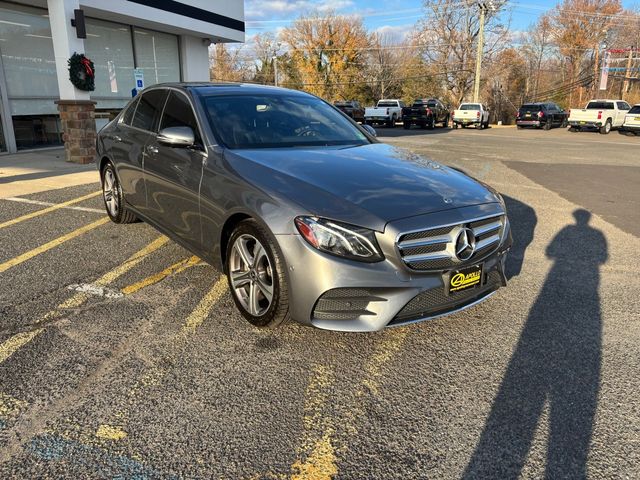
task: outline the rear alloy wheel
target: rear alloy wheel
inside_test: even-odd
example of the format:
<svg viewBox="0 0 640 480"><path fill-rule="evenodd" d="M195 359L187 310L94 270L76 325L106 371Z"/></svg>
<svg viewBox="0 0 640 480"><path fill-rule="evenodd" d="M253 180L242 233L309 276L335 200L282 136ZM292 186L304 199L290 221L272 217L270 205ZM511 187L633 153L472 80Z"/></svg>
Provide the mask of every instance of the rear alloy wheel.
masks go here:
<svg viewBox="0 0 640 480"><path fill-rule="evenodd" d="M544 125L543 128L543 129L547 131L551 129L551 121L549 120L547 120Z"/></svg>
<svg viewBox="0 0 640 480"><path fill-rule="evenodd" d="M404 122L403 123L403 128L407 130L410 129L411 125L411 123L406 121Z"/></svg>
<svg viewBox="0 0 640 480"><path fill-rule="evenodd" d="M275 327L281 324L287 317L289 308L287 283L284 274L284 262L281 258L279 251L271 235L253 220L245 220L236 227L228 243L226 269L231 293L236 305L244 317L253 325L259 327Z"/></svg>
<svg viewBox="0 0 640 480"><path fill-rule="evenodd" d="M137 222L136 216L125 207L124 196L112 163L108 162L103 169L101 175L103 198L106 210L109 217L114 223L123 224Z"/></svg>
<svg viewBox="0 0 640 480"><path fill-rule="evenodd" d="M611 130L612 126L611 121L612 120L608 119L607 120L603 126L599 128L601 129L598 131L602 134L609 134Z"/></svg>

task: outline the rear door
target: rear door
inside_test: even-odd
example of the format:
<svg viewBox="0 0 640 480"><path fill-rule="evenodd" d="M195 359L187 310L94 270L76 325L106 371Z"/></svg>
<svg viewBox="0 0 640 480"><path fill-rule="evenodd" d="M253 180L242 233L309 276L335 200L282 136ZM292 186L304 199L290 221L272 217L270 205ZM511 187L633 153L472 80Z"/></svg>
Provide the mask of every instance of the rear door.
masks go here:
<svg viewBox="0 0 640 480"><path fill-rule="evenodd" d="M200 250L202 241L199 196L199 190L203 166L206 156L201 134L191 102L185 93L171 89L160 122L158 131L170 127L189 127L194 131L196 146L192 148L172 147L160 144L157 140L157 134L153 135L146 147L146 157L144 167L148 206L147 214L154 222L165 227L185 242Z"/></svg>

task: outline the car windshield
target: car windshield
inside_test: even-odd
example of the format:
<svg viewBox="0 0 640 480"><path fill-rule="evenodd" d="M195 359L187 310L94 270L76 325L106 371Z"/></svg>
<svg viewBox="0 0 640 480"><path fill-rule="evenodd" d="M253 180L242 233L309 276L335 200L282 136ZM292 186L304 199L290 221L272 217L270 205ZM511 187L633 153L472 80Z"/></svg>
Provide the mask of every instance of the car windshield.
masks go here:
<svg viewBox="0 0 640 480"><path fill-rule="evenodd" d="M628 113L631 114L640 114L640 105L636 105L631 108Z"/></svg>
<svg viewBox="0 0 640 480"><path fill-rule="evenodd" d="M614 103L612 102L592 101L593 102L589 102L586 108L589 109L614 109Z"/></svg>
<svg viewBox="0 0 640 480"><path fill-rule="evenodd" d="M524 104L520 109L520 110L531 111L541 111L542 109L542 105L538 104Z"/></svg>
<svg viewBox="0 0 640 480"><path fill-rule="evenodd" d="M460 110L480 110L480 105L478 104L463 104L460 106Z"/></svg>
<svg viewBox="0 0 640 480"><path fill-rule="evenodd" d="M231 149L248 148L275 148L317 146L362 145L370 142L362 132L340 113L321 100L311 96L272 94L252 95L204 96L202 100L210 123L224 145Z"/></svg>

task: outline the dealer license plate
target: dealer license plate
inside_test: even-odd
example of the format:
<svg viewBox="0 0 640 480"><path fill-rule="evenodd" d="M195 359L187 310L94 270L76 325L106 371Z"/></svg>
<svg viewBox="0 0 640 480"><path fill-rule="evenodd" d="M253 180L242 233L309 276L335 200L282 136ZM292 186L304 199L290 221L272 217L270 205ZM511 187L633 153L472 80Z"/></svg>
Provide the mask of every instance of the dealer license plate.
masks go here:
<svg viewBox="0 0 640 480"><path fill-rule="evenodd" d="M446 290L448 294L454 294L469 289L476 288L482 284L483 263L461 269L452 271L447 275L445 275L445 280Z"/></svg>

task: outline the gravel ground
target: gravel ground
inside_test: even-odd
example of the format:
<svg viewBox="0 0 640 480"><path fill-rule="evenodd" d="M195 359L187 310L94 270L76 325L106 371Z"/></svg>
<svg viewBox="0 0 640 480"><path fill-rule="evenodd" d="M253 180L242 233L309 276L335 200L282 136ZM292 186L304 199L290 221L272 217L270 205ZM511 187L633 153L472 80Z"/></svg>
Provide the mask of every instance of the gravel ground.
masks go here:
<svg viewBox="0 0 640 480"><path fill-rule="evenodd" d="M504 192L516 240L508 263L510 285L480 306L445 318L372 334L333 333L289 324L270 332L253 328L237 314L220 274L142 223L123 226L104 223L0 273L0 478L164 478L295 479L534 478L637 478L640 471L640 280L640 214L638 193L640 137L496 128L483 131L378 129L379 138L462 169ZM105 216L89 210L60 209L0 229L0 264ZM93 184L23 196L33 200L60 203L98 190ZM46 207L0 199L0 224ZM72 206L101 210L99 195Z"/></svg>

